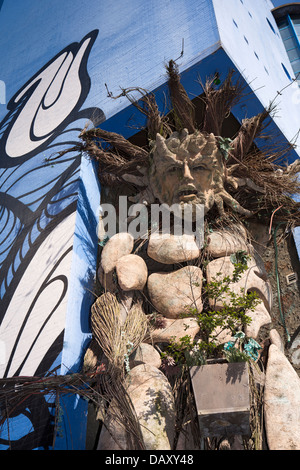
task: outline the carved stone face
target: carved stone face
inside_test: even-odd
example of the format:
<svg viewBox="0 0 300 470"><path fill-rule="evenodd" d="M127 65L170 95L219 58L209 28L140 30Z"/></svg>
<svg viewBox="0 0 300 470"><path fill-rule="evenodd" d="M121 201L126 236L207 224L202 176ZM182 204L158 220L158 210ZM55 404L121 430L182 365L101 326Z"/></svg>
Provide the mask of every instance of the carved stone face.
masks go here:
<svg viewBox="0 0 300 470"><path fill-rule="evenodd" d="M217 145L215 136L212 134L207 137L200 133L189 135L185 129L180 134L175 131L170 138L165 139L158 134L153 152L153 163L150 173L150 184L153 192L160 202L170 205L179 204L184 208L186 204L194 206L200 204L204 206L204 213L207 213L212 207L215 201L215 195L216 189L223 186L223 181L224 169L222 161L222 157Z"/></svg>

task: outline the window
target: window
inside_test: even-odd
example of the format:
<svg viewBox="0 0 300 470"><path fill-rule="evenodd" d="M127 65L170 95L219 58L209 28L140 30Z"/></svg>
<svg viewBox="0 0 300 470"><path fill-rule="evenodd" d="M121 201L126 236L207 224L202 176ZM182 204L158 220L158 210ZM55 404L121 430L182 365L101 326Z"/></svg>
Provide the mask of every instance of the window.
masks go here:
<svg viewBox="0 0 300 470"><path fill-rule="evenodd" d="M294 48L298 48L298 44L296 39L295 37L291 37L284 40L284 42L285 46L287 51L292 49Z"/></svg>
<svg viewBox="0 0 300 470"><path fill-rule="evenodd" d="M297 36L300 41L300 16L296 16L298 17L291 17L292 22Z"/></svg>
<svg viewBox="0 0 300 470"><path fill-rule="evenodd" d="M280 28L280 33L283 40L286 40L292 37L293 35L292 29L288 26L284 26L286 27Z"/></svg>
<svg viewBox="0 0 300 470"><path fill-rule="evenodd" d="M300 72L300 58L298 58L298 59L291 62L292 68L293 66L293 70L294 72L296 77Z"/></svg>
<svg viewBox="0 0 300 470"><path fill-rule="evenodd" d="M300 15L296 16L291 16L287 15L287 17L279 20L278 23L278 27L286 50L296 78L300 71ZM286 69L282 63L284 70L288 77L290 77ZM300 83L300 75L299 77L298 84Z"/></svg>
<svg viewBox="0 0 300 470"><path fill-rule="evenodd" d="M282 18L284 19L279 19L277 23L279 29L283 28L284 27L288 26L288 22L286 18Z"/></svg>
<svg viewBox="0 0 300 470"><path fill-rule="evenodd" d="M293 49L292 49L288 51L287 50L288 56L291 62L297 59L298 59L299 55L299 51L295 48Z"/></svg>

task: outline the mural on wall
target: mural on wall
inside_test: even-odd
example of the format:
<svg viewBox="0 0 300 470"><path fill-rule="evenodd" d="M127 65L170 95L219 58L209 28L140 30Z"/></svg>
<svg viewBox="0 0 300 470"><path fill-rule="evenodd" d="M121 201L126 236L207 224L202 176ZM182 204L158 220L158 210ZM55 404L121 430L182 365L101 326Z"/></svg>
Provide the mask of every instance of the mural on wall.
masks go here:
<svg viewBox="0 0 300 470"><path fill-rule="evenodd" d="M52 367L62 350L68 287L68 277L70 272L81 154L76 152L58 158L58 154L67 146L74 145L82 128L89 120L95 125L105 120L104 113L98 108L82 108L90 91L91 83L87 70L88 59L99 30L93 30L79 42L74 42L62 50L34 75L8 102L8 112L0 125L0 351L0 377L44 374ZM41 414L42 410L49 414L45 401L39 404L38 421L49 422ZM35 430L33 412L26 401L27 415ZM1 444L5 444L5 439L0 439ZM17 415L23 412L18 408ZM20 441L16 446L20 449Z"/></svg>

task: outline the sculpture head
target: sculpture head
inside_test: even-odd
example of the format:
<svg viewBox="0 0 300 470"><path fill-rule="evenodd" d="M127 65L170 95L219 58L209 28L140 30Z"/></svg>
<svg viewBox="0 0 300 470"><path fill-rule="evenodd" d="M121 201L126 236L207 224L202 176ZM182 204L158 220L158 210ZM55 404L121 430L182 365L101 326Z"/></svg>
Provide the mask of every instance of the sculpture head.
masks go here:
<svg viewBox="0 0 300 470"><path fill-rule="evenodd" d="M186 204L191 206L204 205L204 213L206 213L211 209L215 202L215 195L223 188L224 168L221 151L219 150L216 137L213 134L205 135L199 132L189 135L186 129L180 132L174 132L168 139L164 139L161 135L157 134L156 141L152 150L152 155L153 159L150 174L150 184L153 194L161 202L169 205L178 204L183 208Z"/></svg>

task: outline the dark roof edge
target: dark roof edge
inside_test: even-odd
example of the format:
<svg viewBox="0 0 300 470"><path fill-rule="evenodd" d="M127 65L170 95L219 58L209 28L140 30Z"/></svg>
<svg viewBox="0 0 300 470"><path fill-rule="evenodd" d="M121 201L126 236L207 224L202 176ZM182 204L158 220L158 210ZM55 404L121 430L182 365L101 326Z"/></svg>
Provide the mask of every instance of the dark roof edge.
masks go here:
<svg viewBox="0 0 300 470"><path fill-rule="evenodd" d="M286 16L288 14L300 14L300 2L291 2L293 3L288 3L275 8L271 10L272 13L275 19L279 19Z"/></svg>

